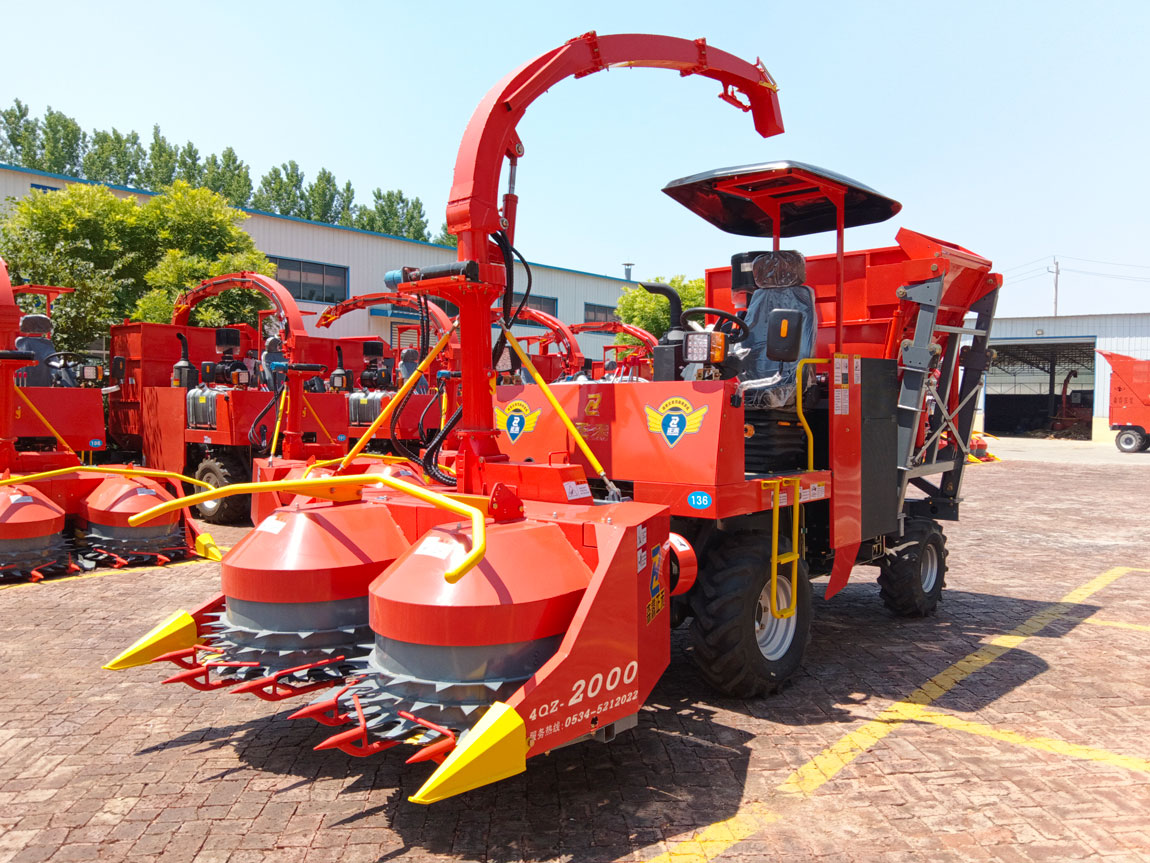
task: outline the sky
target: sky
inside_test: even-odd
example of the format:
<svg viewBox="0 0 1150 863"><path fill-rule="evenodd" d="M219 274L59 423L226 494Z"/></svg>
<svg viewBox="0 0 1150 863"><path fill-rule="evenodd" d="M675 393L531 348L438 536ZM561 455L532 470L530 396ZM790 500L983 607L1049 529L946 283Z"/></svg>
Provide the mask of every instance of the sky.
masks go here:
<svg viewBox="0 0 1150 863"><path fill-rule="evenodd" d="M777 82L786 133L766 140L756 134L747 115L718 100L716 82L660 70L617 69L561 83L534 103L518 127L526 151L518 166L518 248L531 261L621 277L623 262L635 262L635 278L701 274L762 243L720 232L661 193L667 181L720 167L781 159L804 161L843 173L903 203L903 211L889 222L847 231L847 249L891 245L900 225L945 239L989 258L1006 277L999 315L1050 315L1053 302L1053 255L1060 259L1059 314L1150 312L1150 184L1145 167L1150 129L1150 2L1009 2L601 2L518 4L347 2L57 2L7 7L0 106L20 98L38 115L49 105L92 128L135 129L147 141L154 123L174 142L193 141L205 155L231 145L252 168L253 182L271 166L294 158L310 178L323 166L354 183L361 204L376 186L421 198L434 235L443 221L457 147L471 114L486 91L517 66L583 32L646 32L698 39L751 61L760 57ZM791 241L806 254L833 251L833 234Z"/></svg>

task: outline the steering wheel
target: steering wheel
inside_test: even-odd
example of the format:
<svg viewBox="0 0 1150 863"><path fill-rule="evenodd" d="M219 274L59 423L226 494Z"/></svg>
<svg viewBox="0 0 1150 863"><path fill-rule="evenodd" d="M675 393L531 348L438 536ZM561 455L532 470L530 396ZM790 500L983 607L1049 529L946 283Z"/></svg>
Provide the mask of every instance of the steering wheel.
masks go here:
<svg viewBox="0 0 1150 863"><path fill-rule="evenodd" d="M717 308L701 306L687 309L682 313L680 322L681 326L698 331L706 331L701 325L689 319L695 316L707 314L717 317L724 323L731 325L734 331L728 331L729 341L733 344L741 343L749 337L750 329L744 320L732 313Z"/></svg>
<svg viewBox="0 0 1150 863"><path fill-rule="evenodd" d="M84 354L70 351L58 351L45 356L42 361L45 365L54 370L71 370L86 364L90 358Z"/></svg>

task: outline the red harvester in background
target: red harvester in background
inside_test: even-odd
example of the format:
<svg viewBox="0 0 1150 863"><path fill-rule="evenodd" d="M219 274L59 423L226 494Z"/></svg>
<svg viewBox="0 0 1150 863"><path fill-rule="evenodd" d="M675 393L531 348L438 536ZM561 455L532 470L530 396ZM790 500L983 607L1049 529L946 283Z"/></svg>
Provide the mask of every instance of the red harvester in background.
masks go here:
<svg viewBox="0 0 1150 863"><path fill-rule="evenodd" d="M1116 446L1122 452L1131 453L1150 449L1150 360L1139 360L1125 355L1099 350L1099 352L1111 365L1109 422L1111 430L1117 431Z"/></svg>
<svg viewBox="0 0 1150 863"><path fill-rule="evenodd" d="M54 350L50 314L52 300L71 288L11 285L6 265L0 260L0 488L0 578L41 578L107 563L117 567L141 563L165 564L197 547L192 525L177 508L148 526L130 526L129 517L182 494L180 474L140 469L132 465L94 465L87 463L94 452L104 451L103 367L79 353ZM23 314L16 301L17 294L42 296L45 313ZM207 535L198 545L202 554L216 554Z"/></svg>
<svg viewBox="0 0 1150 863"><path fill-rule="evenodd" d="M214 487L251 480L253 457L273 454L282 442L282 463L341 457L347 452L349 433L349 396L354 378L378 366L388 347L377 339L330 339L308 335L294 298L276 280L254 273L236 273L209 279L177 300L171 324L125 323L111 328L111 376L120 386L109 398L109 434L122 450L139 453L148 466L188 474ZM258 291L271 303L275 333L266 339L250 325L239 324L221 328L190 326L191 311L202 301L234 288ZM249 502L245 495L201 503L200 516L210 522L229 523L248 516Z"/></svg>

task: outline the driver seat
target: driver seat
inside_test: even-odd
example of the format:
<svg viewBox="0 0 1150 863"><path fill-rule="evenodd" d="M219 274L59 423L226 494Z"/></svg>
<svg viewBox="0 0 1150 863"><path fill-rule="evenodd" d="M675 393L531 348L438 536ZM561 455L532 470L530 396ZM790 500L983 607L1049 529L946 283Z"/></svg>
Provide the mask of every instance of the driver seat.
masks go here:
<svg viewBox="0 0 1150 863"><path fill-rule="evenodd" d="M814 356L818 326L814 292L805 283L805 258L797 251L764 252L755 258L752 267L755 288L748 303L745 320L750 331L747 341L748 356L740 376L743 382L741 389L748 407L764 409L793 408L796 401L798 364L800 360ZM799 359L793 362L782 362L769 359L766 352L769 314L776 309L799 310L803 316ZM804 392L814 383L813 370L804 376L803 388Z"/></svg>
<svg viewBox="0 0 1150 863"><path fill-rule="evenodd" d="M19 371L19 378L23 386L36 387L50 387L57 384L64 386L74 387L76 383L73 373L67 367L55 371L46 364L45 359L56 351L52 338L52 321L47 315L35 313L22 315L20 322L20 334L15 341L15 350L31 352L37 360L37 365L24 368Z"/></svg>
<svg viewBox="0 0 1150 863"><path fill-rule="evenodd" d="M745 320L750 330L746 344L749 350L740 377L742 381L739 388L745 402L745 423L754 430L745 442L745 469L758 474L804 469L806 462L806 436L798 420L797 399L802 397L804 409L811 410L818 395L813 367L804 371L801 392L797 375L799 360L815 356L817 321L814 292L805 283L805 258L795 250L763 253L755 257L752 267L754 288L749 300ZM768 318L773 309L796 309L803 314L799 356L794 362L780 362L767 358Z"/></svg>
<svg viewBox="0 0 1150 863"><path fill-rule="evenodd" d="M264 384L269 391L277 391L285 378L285 373L278 371L273 371L270 365L274 362L285 362L285 356L282 351L282 342L278 336L272 336L266 339L263 351L260 358L261 376Z"/></svg>

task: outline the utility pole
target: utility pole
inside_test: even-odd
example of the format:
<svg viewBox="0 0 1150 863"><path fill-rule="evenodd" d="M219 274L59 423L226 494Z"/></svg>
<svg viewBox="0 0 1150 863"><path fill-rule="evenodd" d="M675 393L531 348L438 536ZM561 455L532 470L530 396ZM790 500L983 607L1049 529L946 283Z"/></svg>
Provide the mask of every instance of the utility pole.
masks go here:
<svg viewBox="0 0 1150 863"><path fill-rule="evenodd" d="M1047 268L1048 272L1053 273L1054 277L1054 313L1055 318L1058 314L1058 289L1060 266L1056 256L1053 256L1054 263L1052 268Z"/></svg>

